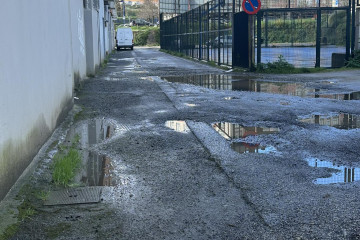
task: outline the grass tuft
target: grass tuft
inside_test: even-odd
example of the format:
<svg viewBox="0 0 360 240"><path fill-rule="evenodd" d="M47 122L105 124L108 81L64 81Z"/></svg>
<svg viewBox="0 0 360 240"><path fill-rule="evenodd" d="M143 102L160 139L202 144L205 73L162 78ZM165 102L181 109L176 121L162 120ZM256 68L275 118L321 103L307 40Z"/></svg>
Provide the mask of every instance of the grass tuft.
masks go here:
<svg viewBox="0 0 360 240"><path fill-rule="evenodd" d="M58 185L69 186L72 182L76 174L76 169L77 171L80 167L81 163L81 155L77 150L72 147L71 147L69 151L64 155L62 154L58 154L54 156L55 161L53 167L53 173L52 177L55 184Z"/></svg>
<svg viewBox="0 0 360 240"><path fill-rule="evenodd" d="M312 73L326 71L326 69L324 68L295 68L293 64L288 63L282 55L279 55L277 61L273 62L269 62L265 64L261 63L257 65L256 72L263 73L267 73L286 74L307 73Z"/></svg>
<svg viewBox="0 0 360 240"><path fill-rule="evenodd" d="M346 64L346 67L349 68L360 68L360 50L356 50L354 54L349 60Z"/></svg>

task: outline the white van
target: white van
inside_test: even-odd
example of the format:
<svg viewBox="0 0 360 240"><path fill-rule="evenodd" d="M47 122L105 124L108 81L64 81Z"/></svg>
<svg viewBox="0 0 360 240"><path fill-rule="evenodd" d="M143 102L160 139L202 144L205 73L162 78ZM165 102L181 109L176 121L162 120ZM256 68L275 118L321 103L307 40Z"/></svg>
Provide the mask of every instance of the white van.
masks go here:
<svg viewBox="0 0 360 240"><path fill-rule="evenodd" d="M131 28L119 28L117 29L116 40L116 44L117 50L120 50L122 48L130 48L132 51L133 49L134 41L133 37L133 33Z"/></svg>

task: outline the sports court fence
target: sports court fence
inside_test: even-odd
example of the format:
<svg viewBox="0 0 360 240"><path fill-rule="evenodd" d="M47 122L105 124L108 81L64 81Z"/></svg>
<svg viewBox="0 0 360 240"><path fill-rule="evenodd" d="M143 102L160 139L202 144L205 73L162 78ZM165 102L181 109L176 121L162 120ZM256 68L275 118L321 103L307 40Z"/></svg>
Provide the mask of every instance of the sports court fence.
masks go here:
<svg viewBox="0 0 360 240"><path fill-rule="evenodd" d="M360 4L360 0L313 0L261 0L261 10L255 15L244 15L241 4L243 0L212 0L194 9L166 20L161 16L161 48L167 50L178 52L196 59L232 66L251 67L257 64L279 61L279 57L297 67L337 67L344 64L344 59L348 59L355 46L356 39L355 22L355 9Z"/></svg>

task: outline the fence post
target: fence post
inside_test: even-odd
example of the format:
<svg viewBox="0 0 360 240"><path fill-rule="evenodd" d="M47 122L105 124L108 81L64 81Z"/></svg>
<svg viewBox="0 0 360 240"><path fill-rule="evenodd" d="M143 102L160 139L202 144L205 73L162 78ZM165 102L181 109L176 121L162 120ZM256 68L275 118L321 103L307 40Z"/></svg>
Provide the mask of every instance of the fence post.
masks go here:
<svg viewBox="0 0 360 240"><path fill-rule="evenodd" d="M357 22L355 26L356 29L355 34L355 49L358 50L360 49L359 42L360 44L360 38L359 40L360 32L359 30L360 26L360 8L357 8L356 15L356 22Z"/></svg>
<svg viewBox="0 0 360 240"><path fill-rule="evenodd" d="M257 17L257 64L260 64L261 62L261 47L262 35L261 30L262 32L261 25L261 19L263 14L260 10L260 12L258 12Z"/></svg>
<svg viewBox="0 0 360 240"><path fill-rule="evenodd" d="M209 51L211 41L210 40L210 16L209 14L210 10L209 6L209 2L205 3L207 4L207 61L209 61L210 49Z"/></svg>
<svg viewBox="0 0 360 240"><path fill-rule="evenodd" d="M159 17L160 17L159 23L160 27L159 25L160 31L160 48L162 49L164 48L163 41L163 29L164 31L163 26L163 13L161 13Z"/></svg>
<svg viewBox="0 0 360 240"><path fill-rule="evenodd" d="M345 11L347 11L346 30L346 55L345 60L347 60L348 61L350 57L350 47L351 49L350 43L351 39L350 36L351 28L350 30L351 24L351 10L350 5L349 8ZM348 0L350 1L352 0Z"/></svg>
<svg viewBox="0 0 360 240"><path fill-rule="evenodd" d="M317 19L316 36L316 61L315 66L316 68L320 67L321 62L320 64L321 45L321 10L319 7L317 10Z"/></svg>
<svg viewBox="0 0 360 240"><path fill-rule="evenodd" d="M186 54L187 56L190 55L189 52L189 46L192 44L190 44L188 32L189 32L188 16L188 12L186 12L185 15L185 35L187 47L186 50Z"/></svg>
<svg viewBox="0 0 360 240"><path fill-rule="evenodd" d="M192 35L191 48L191 56L193 59L194 55L194 49L193 44L195 43L194 34L194 30L195 26L194 21L194 11L191 11L191 17L192 25L191 23L192 28L192 32L191 37Z"/></svg>
<svg viewBox="0 0 360 240"><path fill-rule="evenodd" d="M202 58L202 20L201 5L199 8L199 52L198 59L201 60Z"/></svg>
<svg viewBox="0 0 360 240"><path fill-rule="evenodd" d="M352 22L351 26L352 24L351 44L351 54L354 54L355 47L355 43L356 37L355 38L356 30L356 15L355 0L352 0Z"/></svg>
<svg viewBox="0 0 360 240"><path fill-rule="evenodd" d="M268 47L268 16L267 12L264 13L265 27L265 47Z"/></svg>
<svg viewBox="0 0 360 240"><path fill-rule="evenodd" d="M221 65L220 60L221 62L220 53L221 55L220 44L220 27L221 23L220 19L221 15L221 10L220 6L221 4L221 0L218 0L218 41L217 45L218 49L218 65Z"/></svg>

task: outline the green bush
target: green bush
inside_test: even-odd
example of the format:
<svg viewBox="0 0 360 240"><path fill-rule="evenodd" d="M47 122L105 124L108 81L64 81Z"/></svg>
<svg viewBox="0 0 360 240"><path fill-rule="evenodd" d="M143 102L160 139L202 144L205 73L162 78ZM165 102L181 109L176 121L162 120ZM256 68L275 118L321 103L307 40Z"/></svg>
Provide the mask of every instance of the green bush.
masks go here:
<svg viewBox="0 0 360 240"><path fill-rule="evenodd" d="M316 19L303 19L301 20L298 19L294 20L268 20L268 43L302 43L315 42L316 38ZM264 38L265 30L265 23L263 20L262 27L262 33Z"/></svg>
<svg viewBox="0 0 360 240"><path fill-rule="evenodd" d="M271 73L289 73L293 72L295 68L293 64L288 63L282 55L279 55L278 60L274 62L271 63L269 62L265 64L261 63L262 64L258 64L257 69L258 72Z"/></svg>
<svg viewBox="0 0 360 240"><path fill-rule="evenodd" d="M137 46L146 46L144 45L156 46L160 45L160 29L158 28L150 28L146 27L148 28L142 28L142 30L136 31L134 31L134 45Z"/></svg>
<svg viewBox="0 0 360 240"><path fill-rule="evenodd" d="M348 62L346 63L346 67L351 68L360 68L360 50L356 50L358 51L355 51L354 56L350 58Z"/></svg>
<svg viewBox="0 0 360 240"><path fill-rule="evenodd" d="M139 31L135 32L134 45L137 46L145 46L147 44L147 40L150 32L149 30L145 30L143 31Z"/></svg>
<svg viewBox="0 0 360 240"><path fill-rule="evenodd" d="M316 18L307 18L305 19L269 19L267 23L267 29L268 41L271 45L271 43L311 43L315 44L316 40L317 22ZM344 46L346 42L346 11L336 11L331 14L327 14L323 13L321 21L322 31L322 38L321 40L323 44L339 45ZM262 21L262 38L266 37L265 36L265 21Z"/></svg>

